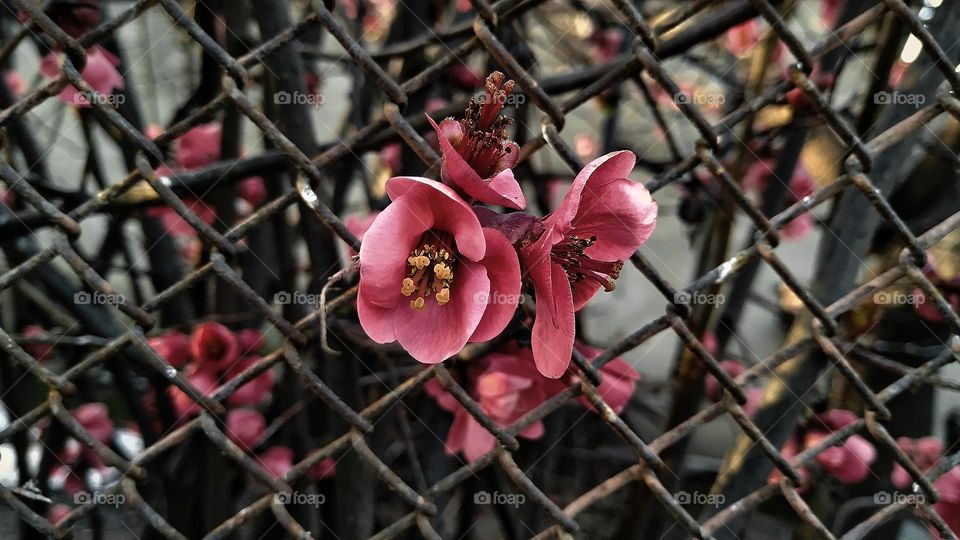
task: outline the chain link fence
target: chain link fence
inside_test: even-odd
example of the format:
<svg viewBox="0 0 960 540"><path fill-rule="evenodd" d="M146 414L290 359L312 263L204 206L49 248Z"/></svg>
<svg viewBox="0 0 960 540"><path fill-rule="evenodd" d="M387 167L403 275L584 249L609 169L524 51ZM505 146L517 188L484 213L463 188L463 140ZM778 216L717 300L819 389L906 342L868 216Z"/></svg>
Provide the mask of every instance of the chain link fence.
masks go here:
<svg viewBox="0 0 960 540"><path fill-rule="evenodd" d="M920 8L897 0L845 2L836 28L812 48L783 18L795 3L748 0L685 3L650 23L633 2L611 0L610 5L570 2L576 10L595 10L630 33L623 50L605 62L543 78L530 68L522 28L551 3L543 0L471 0L472 15L374 50L326 3L292 6L284 0L225 3L227 26L235 10L247 9L262 38L247 50L211 33L197 5L190 14L177 0L143 0L115 9L89 32L73 37L54 21L58 3L4 2L8 20L20 13L18 32L5 37L0 55L6 59L26 43L63 52L60 75L19 97L0 89L0 120L8 143L30 166L25 169L0 161L0 177L24 204L17 212L0 206L0 236L8 268L0 277L0 290L28 283L43 289L84 335L100 339L64 372L56 373L29 355L13 329L0 329L3 363L49 390L45 399L14 416L0 434L6 444L38 427L56 424L119 473L121 478L52 525L29 489L0 486L1 497L25 525L50 538L64 537L106 497L122 494L153 536L183 538L164 509L139 491L151 476L170 474L153 466L196 437L203 437L262 488L260 496L208 530L206 538L231 537L266 513L292 537L309 537L308 530L283 503L309 480L308 472L326 458L352 455L354 471L342 464L338 475L371 474L403 510L373 537L437 537L438 502L485 468L498 468L544 516L546 525L530 537L592 536L577 523L580 514L629 486L643 486L648 508L666 511L675 528L694 538L724 537L740 529L744 515L778 496L820 537L835 537L803 498L800 468L852 435L863 432L907 470L923 496L922 502L894 501L845 533L844 538L863 538L903 512L913 512L947 539L956 536L932 507L938 496L932 482L960 461L954 453L926 474L907 457L884 427L891 417L888 401L919 385L956 387L936 373L960 354L960 343L952 335L936 356L912 366L859 349L849 315L880 291L905 280L931 300L952 334L960 333L960 317L924 269L928 251L960 226L960 212L940 217L917 232L904 222L886 197L898 180L892 160L917 146L923 128L949 115L960 119L959 85L948 0L932 22L918 18ZM583 168L577 153L560 137L570 112L629 83L648 88L641 74L672 96L680 112L699 137L691 154L675 154L646 185L653 194L704 170L719 187L716 212L746 217L756 231L752 241L732 257L723 254L689 285L670 283L639 252L630 261L664 297L665 314L645 322L590 362L577 358L583 378L503 429L487 416L444 364L409 368L381 394L363 394L324 372L323 364L354 362L349 352L334 353L327 342L328 333L351 332L349 307L357 291L354 265L337 268L336 237L356 249L360 243L330 206L331 194L358 156L399 140L422 161L424 170L438 169L439 155L425 140L424 95L460 58L480 52L515 81L534 129L522 138L521 163L537 153L551 153L576 172ZM94 44L117 50L114 32L152 11L164 12L203 52L205 68L217 74L210 92L184 110L160 136L147 136L133 95L119 104L98 93L80 74ZM281 334L283 344L210 393L194 385L149 347L147 336L160 321L168 324L195 286L215 279ZM743 191L737 172L727 169L724 156L750 140L771 136L748 129L757 112L789 95L805 113L794 122L828 127L841 148L840 176L785 208L762 208ZM204 243L205 260L186 274L151 256L151 278L160 292L125 302L74 303L75 294L118 296L104 266L76 248L83 221L101 216L118 223L141 219L133 210L144 188L177 213ZM221 418L228 396L267 370L283 370L309 399L316 399L339 418L339 434L323 444L312 440L301 458L282 478L273 476L226 436ZM498 440L495 450L424 488L380 457L371 441L398 420L387 413L402 407L434 377ZM637 462L559 505L515 462L519 433L582 395L601 413L589 420L603 424L632 451ZM690 399L660 435L646 441L607 405L597 391L600 366L663 333L675 333L684 344L680 373L713 374L725 390L723 400L703 407ZM691 295L715 293L761 265L771 268L799 302L794 331L781 349L733 379L702 338L712 311L683 300ZM762 19L798 62L787 72L725 102L734 104L717 123L706 119L697 100L681 89L663 63L749 20ZM93 106L84 111L105 129L121 150L127 169L124 178L107 178L95 193L67 199L44 182L43 154L29 127L30 112L71 85ZM195 401L202 412L187 421L144 435L145 447L131 458L99 442L66 408L91 373L108 369L121 387L139 373L160 389L171 384ZM303 58L317 34L328 34L346 52L338 61L371 89L370 114L354 114L348 138L319 145L304 120L309 103L270 104L266 96L303 94ZM909 33L922 45L915 90L931 97L923 106L881 108L872 96L886 89L884 76L854 84L866 97L859 118L833 107L817 76L835 69L850 49L875 49L873 71L888 74L900 49L884 46ZM299 210L298 226L278 229L277 248L305 240L313 268L331 267L303 289L321 295L317 310L277 304L244 271L244 260L256 255L246 239L267 224L284 224L293 207ZM693 430L727 414L743 432L713 493L726 496L715 512L695 516L674 494L685 489L672 473ZM174 140L220 113L247 118L273 149L196 171L156 175ZM795 396L805 396L821 372L839 372L865 411L861 418L790 459L780 454L785 437L782 418L800 418ZM799 215L830 204L847 218L829 220L813 287L806 288L777 253L781 229ZM231 226L210 225L190 206L190 196L259 173L283 178L260 207ZM852 271L866 255L865 241L879 226L889 230L900 257L862 284ZM747 384L767 379L768 398L753 417L744 412ZM899 377L880 389L864 380L858 366L871 360ZM415 71L394 69L393 61L425 54L431 58ZM401 357L396 350L369 346L358 354L367 358ZM148 242L161 241L146 217L140 222ZM466 348L460 360L479 357L492 345ZM877 29L873 42L861 42L867 29ZM671 126L658 119L672 145ZM771 470L779 471L780 481L767 483ZM444 111L463 110L464 103L451 103ZM287 259L280 271L296 275ZM74 275L53 264L59 258Z"/></svg>

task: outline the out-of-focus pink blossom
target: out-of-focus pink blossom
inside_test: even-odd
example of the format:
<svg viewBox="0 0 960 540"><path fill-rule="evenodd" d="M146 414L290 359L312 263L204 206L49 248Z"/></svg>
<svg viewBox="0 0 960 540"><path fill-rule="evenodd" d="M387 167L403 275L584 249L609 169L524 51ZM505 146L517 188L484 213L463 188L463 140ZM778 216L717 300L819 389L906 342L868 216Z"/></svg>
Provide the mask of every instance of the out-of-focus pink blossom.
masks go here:
<svg viewBox="0 0 960 540"><path fill-rule="evenodd" d="M273 371L268 369L249 382L240 387L226 399L229 405L238 407L247 406L255 406L261 404L269 395L275 383L275 375ZM231 379L238 375L260 360L260 356L248 355L231 366L226 372L227 380Z"/></svg>
<svg viewBox="0 0 960 540"><path fill-rule="evenodd" d="M50 343L25 343L22 348L29 354L41 362L48 360L52 356L54 349L54 345ZM38 325L31 324L24 327L22 333L25 338L49 338L47 331Z"/></svg>
<svg viewBox="0 0 960 540"><path fill-rule="evenodd" d="M775 162L771 159L764 159L753 162L744 174L742 181L742 186L745 191L760 194L766 191L773 181L782 181L774 177ZM784 202L789 205L796 203L814 192L815 188L815 181L808 171L802 164L798 165L789 181L788 192ZM813 215L809 212L804 212L781 229L782 236L788 239L800 239L813 229Z"/></svg>
<svg viewBox="0 0 960 540"><path fill-rule="evenodd" d="M241 356L244 356L258 353L264 347L265 343L263 335L261 331L253 328L241 329L235 333Z"/></svg>
<svg viewBox="0 0 960 540"><path fill-rule="evenodd" d="M47 519L51 524L56 525L66 517L71 512L71 508L67 505L63 504L56 504L50 508L47 514Z"/></svg>
<svg viewBox="0 0 960 540"><path fill-rule="evenodd" d="M237 185L237 195L253 207L257 209L267 197L267 191L262 177L251 177L240 181Z"/></svg>
<svg viewBox="0 0 960 540"><path fill-rule="evenodd" d="M231 440L243 449L248 449L256 447L261 441L267 426L267 422L262 414L254 409L244 408L239 408L230 411L226 417L227 434Z"/></svg>
<svg viewBox="0 0 960 540"><path fill-rule="evenodd" d="M191 397L175 386L170 386L168 390L176 413L181 418L194 415L200 413L200 405L195 402ZM201 395L208 396L217 388L217 379L215 374L207 370L198 370L194 369L191 373L187 374L187 379L198 391Z"/></svg>
<svg viewBox="0 0 960 540"><path fill-rule="evenodd" d="M308 476L313 480L319 480L332 477L336 475L336 463L332 457L325 458L309 469Z"/></svg>
<svg viewBox="0 0 960 540"><path fill-rule="evenodd" d="M943 442L937 437L931 436L915 439L900 436L897 440L897 444L917 466L922 473L929 471L939 460L943 454L944 448ZM891 474L892 483L899 489L905 489L913 483L912 477L899 463L895 462Z"/></svg>
<svg viewBox="0 0 960 540"><path fill-rule="evenodd" d="M261 466L274 476L279 477L283 477L293 466L293 450L287 447L279 446L274 446L263 451L259 456L259 461Z"/></svg>
<svg viewBox="0 0 960 540"><path fill-rule="evenodd" d="M149 339L149 343L159 356L165 360L172 366L178 369L182 368L191 361L191 350L190 337L179 331L173 330Z"/></svg>
<svg viewBox="0 0 960 540"><path fill-rule="evenodd" d="M199 324L194 329L191 335L191 353L194 359L202 368L225 369L231 366L237 359L240 353L238 342L235 334L223 325L217 322L210 321Z"/></svg>
<svg viewBox="0 0 960 540"><path fill-rule="evenodd" d="M15 98L19 98L27 89L27 84L21 76L15 71L11 70L7 70L3 72L4 81L11 93Z"/></svg>
<svg viewBox="0 0 960 540"><path fill-rule="evenodd" d="M109 412L106 405L102 403L96 402L84 404L71 411L71 414L92 437L101 443L106 444L110 443L114 429L113 423L109 416Z"/></svg>
<svg viewBox="0 0 960 540"><path fill-rule="evenodd" d="M608 62L619 56L623 42L623 33L617 28L596 29L589 39L591 46L591 56L598 62Z"/></svg>
<svg viewBox="0 0 960 540"><path fill-rule="evenodd" d="M618 414L623 410L629 401L640 378L639 373L625 361L620 358L615 358L602 366L599 371L601 376L601 385L596 389L605 402ZM573 347L587 359L591 361L598 357L604 351L576 340ZM586 396L580 396L576 399L589 410L596 411ZM576 382L578 377L570 377L570 382ZM557 393L564 388L558 387Z"/></svg>
<svg viewBox="0 0 960 540"><path fill-rule="evenodd" d="M122 90L125 86L123 78L117 69L121 61L114 55L98 45L96 45L86 50L86 63L81 73L81 78L85 81L101 96L109 96L117 90ZM40 72L45 76L52 79L59 77L61 73L60 60L60 53L53 52L41 59ZM85 96L78 91L73 85L68 84L58 96L61 101L82 108L90 107L91 105Z"/></svg>
<svg viewBox="0 0 960 540"><path fill-rule="evenodd" d="M445 79L457 87L462 89L471 91L481 87L484 83L483 77L473 69L461 62L456 62L450 66L445 74Z"/></svg>

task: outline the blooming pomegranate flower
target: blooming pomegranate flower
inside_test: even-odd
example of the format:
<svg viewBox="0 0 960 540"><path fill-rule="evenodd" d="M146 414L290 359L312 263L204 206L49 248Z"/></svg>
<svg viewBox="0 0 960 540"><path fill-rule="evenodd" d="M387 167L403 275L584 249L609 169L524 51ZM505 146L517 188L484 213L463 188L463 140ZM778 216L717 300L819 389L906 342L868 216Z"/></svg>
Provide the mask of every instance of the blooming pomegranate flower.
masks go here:
<svg viewBox="0 0 960 540"><path fill-rule="evenodd" d="M202 368L225 369L231 366L237 359L240 353L236 335L222 324L215 322L205 322L196 326L191 335L191 352L194 359Z"/></svg>
<svg viewBox="0 0 960 540"><path fill-rule="evenodd" d="M360 279L357 303L360 322L369 337L379 343L399 342L415 359L425 363L438 363L456 353L469 341L486 341L499 334L511 319L519 299L520 283L519 262L510 242L498 231L482 228L471 207L449 187L428 179L413 177L395 177L386 182L386 190L393 202L377 216L367 232L360 250Z"/></svg>
<svg viewBox="0 0 960 540"><path fill-rule="evenodd" d="M277 477L283 477L293 466L293 450L287 447L275 446L267 449L259 455L260 465L271 474Z"/></svg>
<svg viewBox="0 0 960 540"><path fill-rule="evenodd" d="M499 426L508 428L526 413L545 401L556 388L556 381L548 380L539 374L531 361L529 349L514 348L505 354L498 353L488 355L468 368L468 381L466 388L482 409ZM454 419L447 436L444 449L449 456L461 452L469 462L475 461L494 448L496 442L495 437L480 424L439 383L435 378L424 387L428 394L435 399L440 407L454 414ZM520 437L533 440L543 437L544 423L538 420L519 433Z"/></svg>
<svg viewBox="0 0 960 540"><path fill-rule="evenodd" d="M117 90L122 90L125 86L124 80L117 68L120 64L120 60L114 55L99 45L95 45L86 50L86 63L81 73L81 77L101 96L107 96L113 94ZM68 84L58 96L61 101L82 108L86 108L91 106L86 97L73 86ZM40 71L46 77L54 79L60 76L60 53L54 52L47 55L41 60Z"/></svg>
<svg viewBox="0 0 960 540"><path fill-rule="evenodd" d="M521 241L520 257L525 274L532 281L537 303L537 316L534 322L532 344L537 367L546 377L559 378L565 371L570 361L574 339L574 312L584 306L601 288L611 291L626 258L630 257L652 234L656 222L657 206L644 186L627 178L635 163L635 155L627 150L602 156L588 164L578 175L558 208L530 228L527 239Z"/></svg>
<svg viewBox="0 0 960 540"><path fill-rule="evenodd" d="M499 114L514 86L512 79L504 82L505 76L499 72L494 72L486 79L485 94L481 101L471 99L463 119L446 118L438 125L427 115L428 120L437 132L442 156L441 176L443 181L467 197L485 203L499 205L515 209L523 209L526 205L525 197L511 170L519 158L519 147L507 138L507 129L513 120Z"/></svg>
<svg viewBox="0 0 960 540"><path fill-rule="evenodd" d="M254 448L262 439L267 426L266 420L262 414L255 410L247 408L232 409L227 415L226 420L227 434L231 440L239 446L244 449Z"/></svg>
<svg viewBox="0 0 960 540"><path fill-rule="evenodd" d="M156 351L159 356L165 360L172 366L178 369L182 368L188 364L191 360L191 348L190 337L183 333L173 330L149 339L150 346Z"/></svg>
<svg viewBox="0 0 960 540"><path fill-rule="evenodd" d="M944 444L939 438L931 436L917 439L912 439L900 436L897 440L897 444L917 466L921 472L926 473L938 462L944 451ZM891 474L891 482L899 489L905 489L913 483L912 477L900 464L895 462Z"/></svg>

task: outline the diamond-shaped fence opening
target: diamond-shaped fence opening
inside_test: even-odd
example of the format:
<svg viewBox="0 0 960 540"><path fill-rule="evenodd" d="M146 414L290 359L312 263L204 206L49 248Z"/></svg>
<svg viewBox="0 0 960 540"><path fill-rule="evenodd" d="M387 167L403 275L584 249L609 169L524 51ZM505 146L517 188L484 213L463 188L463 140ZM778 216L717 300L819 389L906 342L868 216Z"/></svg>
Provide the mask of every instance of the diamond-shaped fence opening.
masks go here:
<svg viewBox="0 0 960 540"><path fill-rule="evenodd" d="M6 0L2 3L0 113L4 150L0 212L0 377L6 421L0 434L8 535L119 537L640 538L894 537L892 530L954 538L960 489L952 490L960 434L949 419L944 447L928 460L908 442L932 432L934 390L960 387L941 371L960 353L956 279L957 177L960 6L951 0L650 2L531 0L408 2ZM357 319L359 233L346 215L385 208L384 179L394 175L441 177L442 157L428 119L460 115L494 69L516 82L506 110L520 154L513 172L540 216L556 207L555 190L598 155L625 148L638 154L636 173L660 206L661 223L680 216L682 223L630 257L623 286L649 293L634 305L621 289L597 311L581 311L579 335L613 324L619 327L594 354L577 348L568 375L508 423L482 399L472 381L475 366L504 347L529 347L535 298L527 295L504 333L437 364L418 364L396 344L381 345L366 336ZM643 380L624 408L602 389L622 355L668 373L667 384ZM757 347L756 308L788 320L770 351ZM235 361L207 373L179 357L222 354L232 346ZM816 229L815 256L783 248L789 237ZM467 447L485 439L492 450L445 452L444 437L459 429ZM646 353L660 340L680 344L674 357ZM681 273L667 267L677 253L689 253ZM753 362L731 371L733 351ZM725 438L713 431L721 418L734 431ZM804 166L811 169L804 187L792 180ZM772 303L760 281L779 290ZM894 489L891 470L907 482ZM703 457L704 437L715 458Z"/></svg>

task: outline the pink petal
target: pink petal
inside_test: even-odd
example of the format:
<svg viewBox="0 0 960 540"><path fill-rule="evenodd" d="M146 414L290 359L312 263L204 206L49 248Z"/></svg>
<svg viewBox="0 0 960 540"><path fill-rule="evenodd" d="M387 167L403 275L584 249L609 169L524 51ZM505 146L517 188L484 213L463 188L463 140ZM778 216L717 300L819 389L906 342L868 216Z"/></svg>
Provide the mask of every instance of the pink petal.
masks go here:
<svg viewBox="0 0 960 540"><path fill-rule="evenodd" d="M597 235L597 241L585 251L594 260L611 261L628 259L649 237L655 228L658 208L646 188L642 184L623 178L613 180L599 186L592 183L587 185L583 192L578 212L572 223L574 233L583 238Z"/></svg>
<svg viewBox="0 0 960 540"><path fill-rule="evenodd" d="M196 362L203 364L215 369L223 369L229 367L237 358L239 354L239 349L235 335L231 331L221 324L216 322L205 322L196 326L191 336L191 353Z"/></svg>
<svg viewBox="0 0 960 540"><path fill-rule="evenodd" d="M424 384L424 389L427 394L435 400L440 407L449 412L456 412L461 406L454 396L442 387L441 383L436 379L432 378Z"/></svg>
<svg viewBox="0 0 960 540"><path fill-rule="evenodd" d="M227 434L229 438L241 448L245 450L255 447L261 440L268 424L262 414L255 410L247 408L233 409L227 414L226 419Z"/></svg>
<svg viewBox="0 0 960 540"><path fill-rule="evenodd" d="M588 182L592 182L591 189L596 189L600 186L612 180L627 177L634 167L635 157L631 151L620 151L606 154L592 161L584 167L576 177L569 190L557 209L548 218L549 222L558 226L561 230L565 230L571 223L578 212L583 192Z"/></svg>
<svg viewBox="0 0 960 540"><path fill-rule="evenodd" d="M308 474L309 478L313 480L319 480L335 476L336 474L336 462L330 457L325 458L309 469Z"/></svg>
<svg viewBox="0 0 960 540"><path fill-rule="evenodd" d="M380 344L390 343L396 340L396 334L394 330L394 313L396 309L406 307L401 304L395 307L383 308L368 300L366 292L366 284L361 280L358 293L357 306L359 320L364 331L370 339Z"/></svg>
<svg viewBox="0 0 960 540"><path fill-rule="evenodd" d="M360 289L365 302L387 308L392 308L399 304L403 298L400 292L402 281L407 272L407 259L414 247L416 247L422 234L433 226L433 219L426 201L420 196L398 198L378 215L367 231L360 248Z"/></svg>
<svg viewBox="0 0 960 540"><path fill-rule="evenodd" d="M190 344L190 339L187 335L177 331L171 331L149 339L149 343L159 356L172 366L178 369L182 368L188 364L191 359Z"/></svg>
<svg viewBox="0 0 960 540"><path fill-rule="evenodd" d="M112 421L109 416L109 412L106 405L102 403L96 402L82 405L71 411L72 415L90 434L95 439L104 444L109 444L114 430L114 426Z"/></svg>
<svg viewBox="0 0 960 540"><path fill-rule="evenodd" d="M293 450L287 447L276 446L267 449L259 455L260 465L275 477L283 477L293 466Z"/></svg>
<svg viewBox="0 0 960 540"><path fill-rule="evenodd" d="M539 264L532 269L529 275L533 282L536 296L537 312L532 334L532 348L536 365L541 374L549 378L556 379L565 373L571 359L575 330L573 300L568 278L561 266L552 264Z"/></svg>
<svg viewBox="0 0 960 540"><path fill-rule="evenodd" d="M415 194L422 195L428 204L433 220L431 227L453 234L456 240L456 247L459 254L473 261L478 261L483 257L485 249L484 237L477 219L470 206L449 187L435 181L418 177L395 177L387 181L385 188L388 194L396 203L403 194Z"/></svg>
<svg viewBox="0 0 960 540"><path fill-rule="evenodd" d="M217 121L195 126L178 139L176 156L178 164L183 168L189 170L203 167L219 160L221 155L221 141L222 127Z"/></svg>
<svg viewBox="0 0 960 540"><path fill-rule="evenodd" d="M480 262L486 269L490 284L490 292L475 299L486 304L486 308L476 329L470 338L470 342L480 342L489 340L499 335L511 320L519 302L521 284L519 262L515 250L505 236L497 231L485 228L483 231L486 243L486 255Z"/></svg>
<svg viewBox="0 0 960 540"><path fill-rule="evenodd" d="M479 295L486 294L490 289L490 282L485 268L480 264L464 259L457 266L455 280L451 288L451 297L449 302L442 306L433 301L427 301L423 309L417 310L403 304L397 306L398 311L394 317L394 328L398 341L411 356L423 363L438 363L459 352L476 329L485 311L485 305L474 300Z"/></svg>
<svg viewBox="0 0 960 540"><path fill-rule="evenodd" d="M526 201L521 189L509 168L502 171L488 181L480 177L478 173L466 162L453 146L448 138L449 129L441 129L428 114L427 119L437 132L442 156L441 176L445 182L461 190L471 197L481 202L521 210L526 207Z"/></svg>

